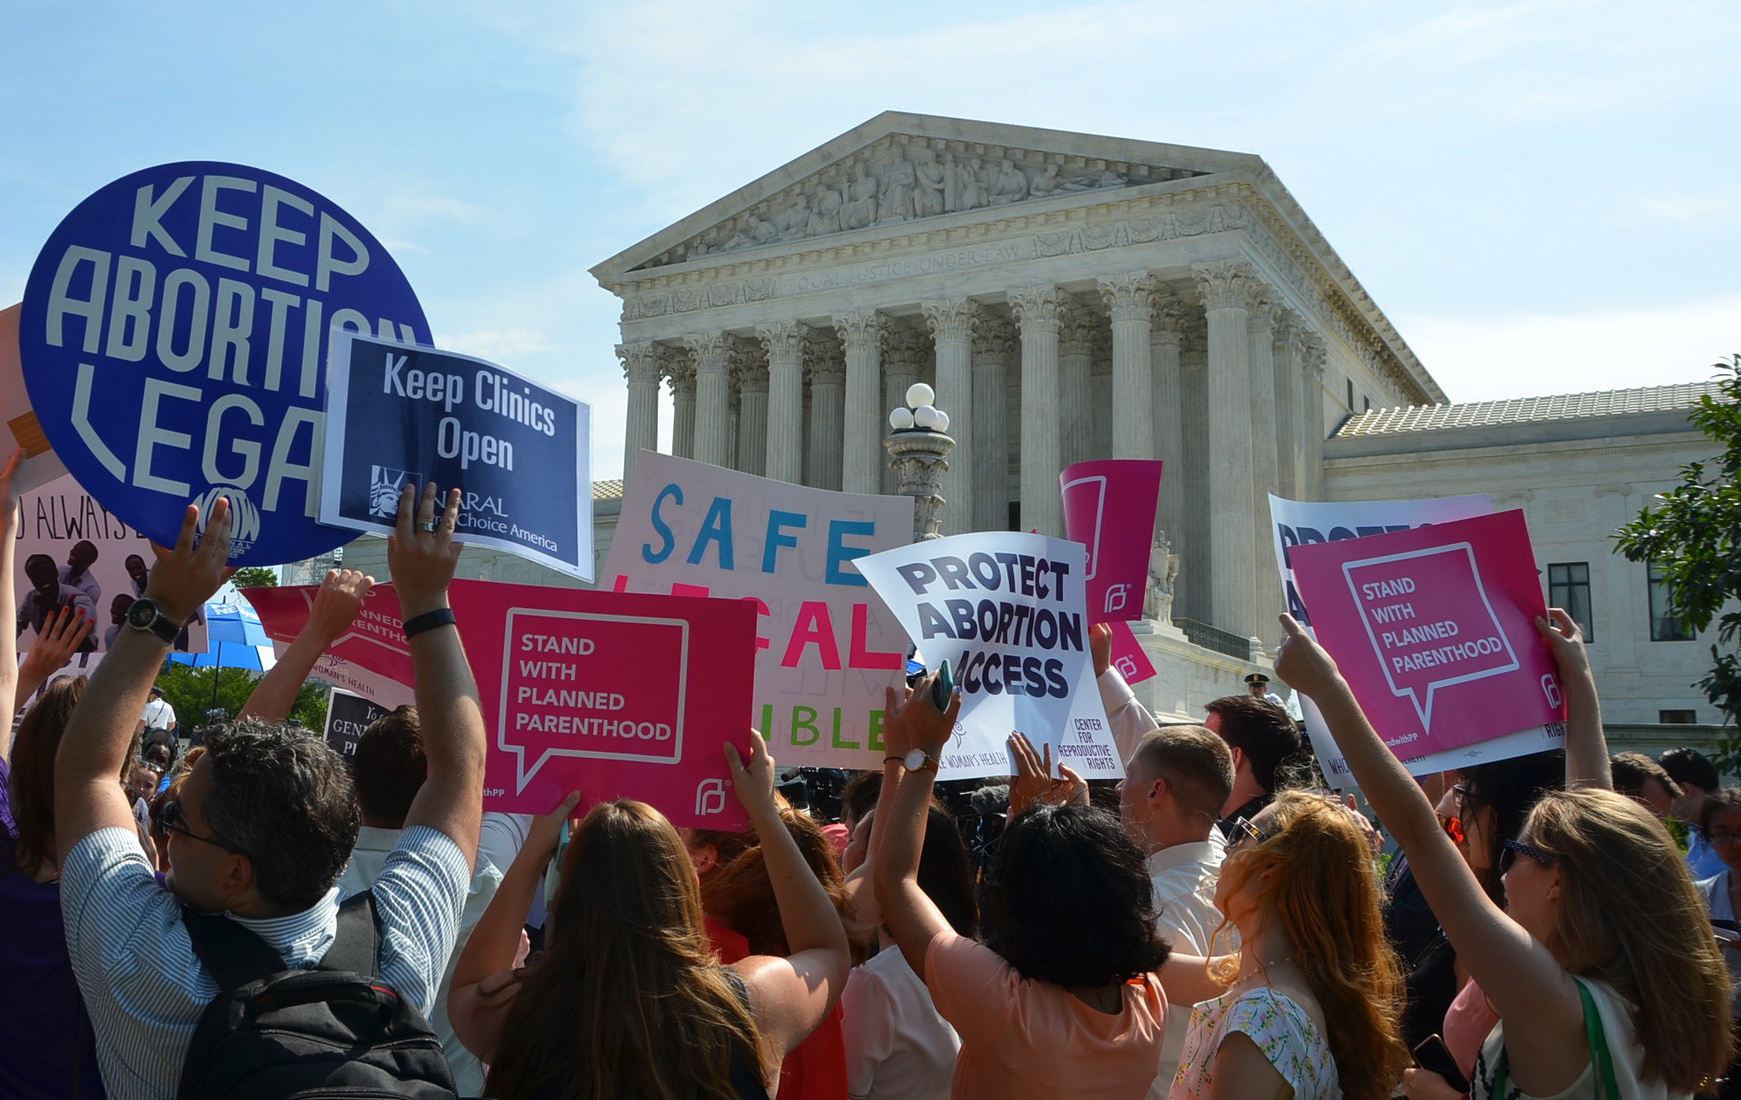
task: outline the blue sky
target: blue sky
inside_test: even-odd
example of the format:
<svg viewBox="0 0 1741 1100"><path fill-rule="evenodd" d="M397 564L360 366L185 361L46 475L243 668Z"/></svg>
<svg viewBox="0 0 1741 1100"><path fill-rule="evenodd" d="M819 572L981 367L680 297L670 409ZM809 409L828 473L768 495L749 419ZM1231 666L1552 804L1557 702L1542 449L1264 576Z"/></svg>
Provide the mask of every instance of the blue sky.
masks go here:
<svg viewBox="0 0 1741 1100"><path fill-rule="evenodd" d="M245 3L55 4L10 0L0 24L0 101L9 107L0 163L0 306L18 300L35 253L63 214L100 185L145 165L183 159L232 160L287 174L344 206L388 245L418 292L439 342L554 383L594 404L594 477L620 471L624 388L615 355L617 303L585 273L596 262L887 108L1254 152L1269 162L1454 401L1702 380L1712 360L1741 348L1741 96L1731 60L1741 51L1741 9L1728 2L1438 4L1344 0L826 5L794 3L304 3L272 11Z"/></svg>

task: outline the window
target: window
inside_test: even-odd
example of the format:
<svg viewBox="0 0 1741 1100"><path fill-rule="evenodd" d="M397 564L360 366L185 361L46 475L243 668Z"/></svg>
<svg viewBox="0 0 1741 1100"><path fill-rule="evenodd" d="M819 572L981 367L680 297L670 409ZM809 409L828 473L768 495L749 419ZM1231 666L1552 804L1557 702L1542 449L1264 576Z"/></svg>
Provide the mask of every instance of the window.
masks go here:
<svg viewBox="0 0 1741 1100"><path fill-rule="evenodd" d="M1362 399L1363 405L1363 411L1370 411L1372 407L1370 398L1363 395Z"/></svg>
<svg viewBox="0 0 1741 1100"><path fill-rule="evenodd" d="M1354 405L1354 389L1351 377L1345 377L1346 389L1346 400L1345 405L1351 411L1353 411Z"/></svg>
<svg viewBox="0 0 1741 1100"><path fill-rule="evenodd" d="M1595 638L1593 623L1588 562L1548 564L1549 606L1565 609L1579 626L1587 642L1593 642Z"/></svg>
<svg viewBox="0 0 1741 1100"><path fill-rule="evenodd" d="M1696 724L1696 714L1694 710L1659 710L1659 724L1684 724L1689 725Z"/></svg>
<svg viewBox="0 0 1741 1100"><path fill-rule="evenodd" d="M1692 636L1678 619L1668 613L1668 590L1662 569L1651 562L1648 566L1648 589L1651 641L1678 641L1691 640Z"/></svg>

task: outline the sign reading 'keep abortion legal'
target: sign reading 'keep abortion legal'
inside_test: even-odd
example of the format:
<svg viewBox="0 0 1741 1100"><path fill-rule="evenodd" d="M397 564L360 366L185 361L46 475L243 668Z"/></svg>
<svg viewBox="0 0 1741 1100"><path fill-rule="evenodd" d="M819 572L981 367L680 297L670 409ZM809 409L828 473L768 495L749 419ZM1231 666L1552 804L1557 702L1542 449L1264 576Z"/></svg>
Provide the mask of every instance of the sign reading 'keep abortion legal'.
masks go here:
<svg viewBox="0 0 1741 1100"><path fill-rule="evenodd" d="M416 295L384 247L360 223L331 201L296 182L259 169L218 162L182 162L145 169L108 184L80 203L57 227L39 255L27 282L18 343L26 384L41 426L66 467L103 505L162 544L175 542L183 505L196 498L206 513L218 496L229 496L235 513L232 564L269 564L313 557L349 540L352 534L316 523L327 344L332 328L429 344L429 330Z"/></svg>

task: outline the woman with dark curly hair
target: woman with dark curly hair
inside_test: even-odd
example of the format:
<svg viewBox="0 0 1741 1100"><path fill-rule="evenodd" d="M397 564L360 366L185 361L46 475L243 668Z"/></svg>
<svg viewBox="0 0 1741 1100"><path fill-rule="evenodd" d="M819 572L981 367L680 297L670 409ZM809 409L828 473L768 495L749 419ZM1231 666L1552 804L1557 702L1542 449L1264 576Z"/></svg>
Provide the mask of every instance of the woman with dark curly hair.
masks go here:
<svg viewBox="0 0 1741 1100"><path fill-rule="evenodd" d="M900 775L880 841L875 844L873 879L885 924L914 972L923 978L939 1013L953 1025L962 1040L951 1089L955 1097L1142 1097L1153 1083L1160 1054L1167 999L1156 972L1168 958L1168 947L1155 935L1152 887L1141 856L1114 815L1083 805L1035 805L1007 825L990 871L981 944L953 929L919 884L918 872L938 754L946 743L960 707L959 695L942 714L930 702L933 677L914 688L912 700L885 721L884 741L895 756L911 747L924 754L926 761Z"/></svg>

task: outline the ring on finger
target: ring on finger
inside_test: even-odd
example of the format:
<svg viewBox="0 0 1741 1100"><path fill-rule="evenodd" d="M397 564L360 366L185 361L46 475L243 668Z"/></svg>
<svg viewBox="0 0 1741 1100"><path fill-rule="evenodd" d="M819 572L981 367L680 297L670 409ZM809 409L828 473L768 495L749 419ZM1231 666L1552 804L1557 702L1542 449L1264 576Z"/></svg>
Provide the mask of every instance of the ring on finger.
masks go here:
<svg viewBox="0 0 1741 1100"><path fill-rule="evenodd" d="M435 533L439 526L434 522L417 523L417 530L426 533Z"/></svg>

